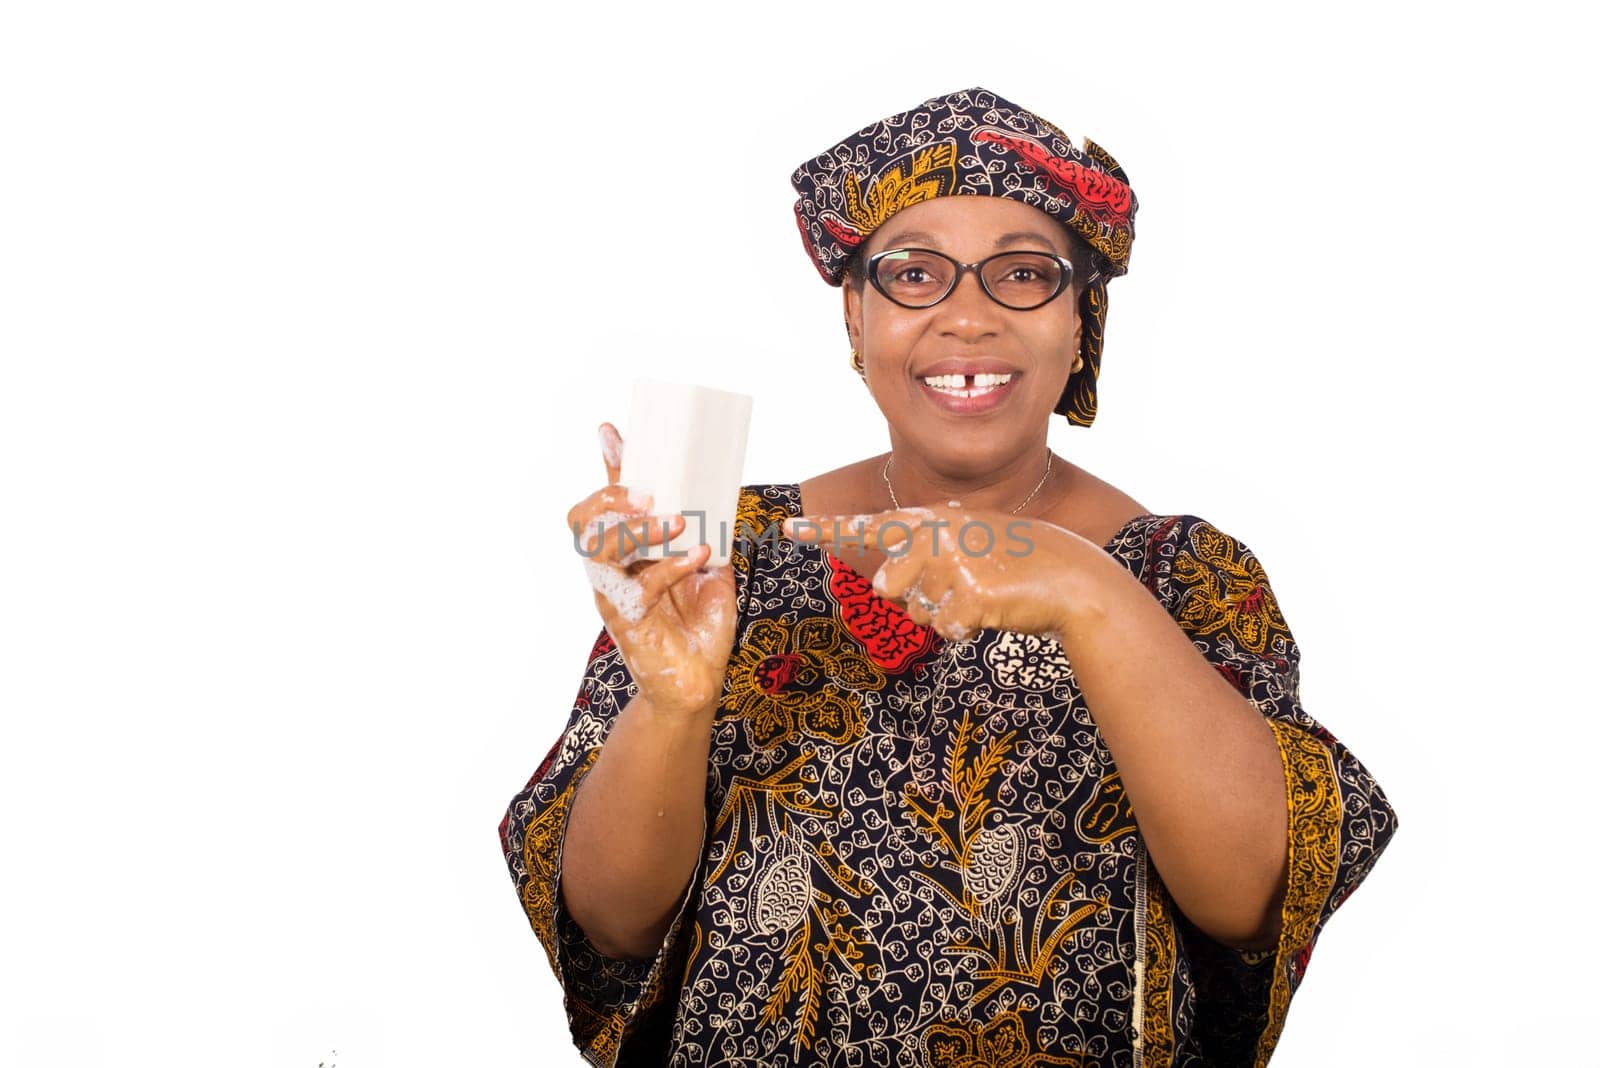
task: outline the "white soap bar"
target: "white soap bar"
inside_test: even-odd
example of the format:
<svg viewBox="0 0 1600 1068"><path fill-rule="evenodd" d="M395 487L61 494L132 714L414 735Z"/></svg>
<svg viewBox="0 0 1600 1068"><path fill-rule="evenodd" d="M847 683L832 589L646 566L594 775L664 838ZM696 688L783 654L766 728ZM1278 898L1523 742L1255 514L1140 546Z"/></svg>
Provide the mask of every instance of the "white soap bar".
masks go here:
<svg viewBox="0 0 1600 1068"><path fill-rule="evenodd" d="M659 516L703 511L705 517L686 513L684 529L666 545L645 546L637 555L652 559L683 555L701 543L709 544L712 550L705 567L727 564L736 535L735 520L748 437L752 400L750 396L692 385L645 379L635 381L629 425L624 440L621 481L634 497L653 496L651 514Z"/></svg>

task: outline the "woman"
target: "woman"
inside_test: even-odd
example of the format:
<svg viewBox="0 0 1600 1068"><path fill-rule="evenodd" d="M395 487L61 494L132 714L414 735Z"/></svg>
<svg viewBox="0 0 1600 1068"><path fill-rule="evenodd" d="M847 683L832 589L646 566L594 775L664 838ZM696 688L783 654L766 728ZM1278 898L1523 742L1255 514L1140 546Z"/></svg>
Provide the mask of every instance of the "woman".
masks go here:
<svg viewBox="0 0 1600 1068"><path fill-rule="evenodd" d="M603 620L568 727L501 823L502 844L525 909L565 989L573 1039L593 1064L1238 1065L1266 1063L1321 927L1367 873L1397 827L1394 814L1364 767L1299 705L1298 652L1260 564L1243 544L1193 515L1160 515L1047 449L1049 414L1093 422L1108 278L1126 271L1137 203L1117 162L1090 142L1079 152L1054 126L981 88L941 97L864 129L796 170L797 217L812 262L842 292L853 363L888 422L892 451L799 483L744 486L739 512L742 539L729 566L705 569L709 546L672 560L628 562L632 543L676 536L684 518L654 516L618 483L622 441L602 426L608 485L573 508Z"/></svg>

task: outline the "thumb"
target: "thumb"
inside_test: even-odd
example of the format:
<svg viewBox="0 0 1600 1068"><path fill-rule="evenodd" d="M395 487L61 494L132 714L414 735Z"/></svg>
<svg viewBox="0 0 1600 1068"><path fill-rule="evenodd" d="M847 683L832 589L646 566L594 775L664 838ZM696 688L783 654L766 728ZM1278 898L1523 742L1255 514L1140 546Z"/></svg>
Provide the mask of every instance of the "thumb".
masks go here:
<svg viewBox="0 0 1600 1068"><path fill-rule="evenodd" d="M607 474L608 485L619 484L623 445L621 437L615 426L608 422L603 422L599 427L599 439Z"/></svg>

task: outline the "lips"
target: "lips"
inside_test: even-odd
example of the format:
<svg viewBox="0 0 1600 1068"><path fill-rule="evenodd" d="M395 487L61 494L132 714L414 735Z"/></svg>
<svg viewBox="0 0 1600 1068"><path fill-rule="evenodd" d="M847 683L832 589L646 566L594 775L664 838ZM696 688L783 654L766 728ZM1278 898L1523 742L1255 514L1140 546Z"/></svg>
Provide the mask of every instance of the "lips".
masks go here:
<svg viewBox="0 0 1600 1068"><path fill-rule="evenodd" d="M963 386L958 392L949 387L942 389L929 384L926 379L920 380L919 385L922 394L934 405L947 413L959 415L974 415L990 412L1005 404L1015 389L1022 375L1012 372L1009 380L1001 384L977 385L972 378L963 378Z"/></svg>

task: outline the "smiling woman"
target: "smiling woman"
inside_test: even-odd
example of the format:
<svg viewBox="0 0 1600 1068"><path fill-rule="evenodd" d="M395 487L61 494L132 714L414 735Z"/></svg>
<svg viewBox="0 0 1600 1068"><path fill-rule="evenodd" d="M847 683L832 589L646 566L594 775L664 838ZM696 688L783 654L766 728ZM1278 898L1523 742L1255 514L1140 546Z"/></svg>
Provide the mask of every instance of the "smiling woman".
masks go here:
<svg viewBox="0 0 1600 1068"><path fill-rule="evenodd" d="M891 429L909 439L894 451L905 457L966 451L967 491L994 502L1011 496L1006 486L984 485L997 462L1024 452L1031 466L1015 473L1020 480L1043 469L1048 417L1063 396L1070 374L1081 371L1082 322L1074 298L1084 291L1067 255L1072 240L1057 224L1026 204L994 197L944 197L909 206L863 243L863 270L879 298L868 300L866 288L856 283L844 286L846 324L862 359L862 373ZM920 421L917 416L941 414L989 417ZM907 471L903 481L911 486L931 473Z"/></svg>
<svg viewBox="0 0 1600 1068"><path fill-rule="evenodd" d="M812 263L841 290L854 367L886 420L891 450L800 482L744 486L732 564L707 569L708 548L667 560L627 563L630 544L675 536L684 518L653 516L619 484L622 442L608 423L601 428L607 483L567 514L592 568L602 621L567 728L505 814L500 840L523 906L563 986L574 1041L593 1064L1259 1066L1270 1058L1317 938L1390 841L1398 822L1368 770L1300 704L1297 646L1260 562L1243 543L1193 514L1158 514L1048 448L1049 416L1093 423L1109 279L1127 271L1137 202L1117 161L986 89L940 96L860 131L795 170L796 216ZM637 610L624 615L605 592L636 573Z"/></svg>

